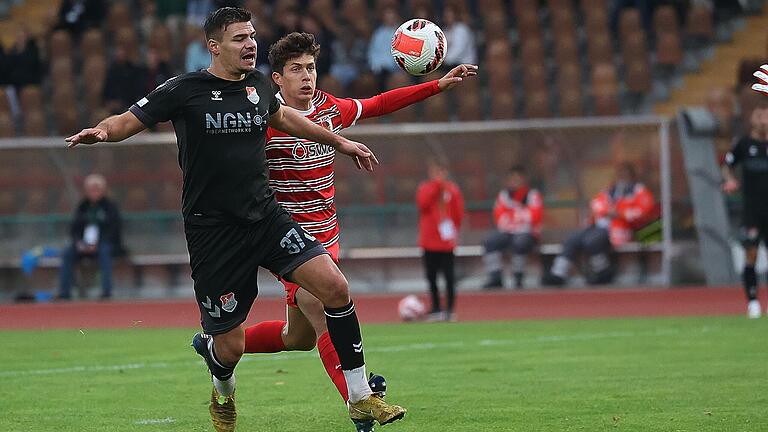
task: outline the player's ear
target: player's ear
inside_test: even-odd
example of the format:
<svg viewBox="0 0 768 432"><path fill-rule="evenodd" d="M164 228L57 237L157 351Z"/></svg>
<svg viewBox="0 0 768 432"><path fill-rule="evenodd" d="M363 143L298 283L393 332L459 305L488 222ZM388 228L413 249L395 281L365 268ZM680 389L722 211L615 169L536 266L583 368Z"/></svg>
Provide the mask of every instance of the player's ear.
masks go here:
<svg viewBox="0 0 768 432"><path fill-rule="evenodd" d="M208 50L214 55L219 55L220 53L220 49L218 41L217 41L213 39L208 39L207 44Z"/></svg>
<svg viewBox="0 0 768 432"><path fill-rule="evenodd" d="M272 78L275 83L279 86L281 86L282 75L280 73L273 71L272 74Z"/></svg>

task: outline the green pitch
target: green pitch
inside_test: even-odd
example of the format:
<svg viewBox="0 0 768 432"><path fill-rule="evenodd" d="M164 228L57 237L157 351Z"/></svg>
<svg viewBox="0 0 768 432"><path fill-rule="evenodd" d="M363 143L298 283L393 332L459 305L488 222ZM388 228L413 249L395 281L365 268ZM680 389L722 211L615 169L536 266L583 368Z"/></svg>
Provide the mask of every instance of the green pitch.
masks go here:
<svg viewBox="0 0 768 432"><path fill-rule="evenodd" d="M364 327L368 368L388 377L389 399L410 409L404 420L376 430L390 431L767 431L768 423L768 319L716 318L510 322L394 325L369 325ZM210 387L204 366L188 345L193 330L123 330L0 332L3 348L0 352L0 431L211 431L207 410ZM239 431L353 431L340 399L314 352L250 356L237 368Z"/></svg>

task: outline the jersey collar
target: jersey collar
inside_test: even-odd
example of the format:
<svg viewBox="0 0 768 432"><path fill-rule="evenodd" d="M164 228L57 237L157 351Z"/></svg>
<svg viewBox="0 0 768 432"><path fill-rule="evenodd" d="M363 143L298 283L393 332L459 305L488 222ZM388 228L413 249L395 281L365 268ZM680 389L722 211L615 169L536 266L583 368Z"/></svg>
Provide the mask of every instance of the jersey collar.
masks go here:
<svg viewBox="0 0 768 432"><path fill-rule="evenodd" d="M304 116L308 116L314 112L316 108L313 101L314 99L314 95L312 99L310 102L310 108L306 110L297 110L300 114ZM279 91L278 91L275 96L280 102L281 104L286 105L285 101L283 97Z"/></svg>

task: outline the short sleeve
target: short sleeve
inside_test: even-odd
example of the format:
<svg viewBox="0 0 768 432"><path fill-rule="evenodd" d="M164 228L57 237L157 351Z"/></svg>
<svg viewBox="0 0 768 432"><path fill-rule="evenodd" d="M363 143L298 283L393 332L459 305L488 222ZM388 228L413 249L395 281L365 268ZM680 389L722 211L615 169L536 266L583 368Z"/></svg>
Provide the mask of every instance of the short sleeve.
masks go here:
<svg viewBox="0 0 768 432"><path fill-rule="evenodd" d="M732 167L738 164L742 158L743 150L746 145L744 138L743 138L736 141L729 152L725 156L725 162L728 166Z"/></svg>
<svg viewBox="0 0 768 432"><path fill-rule="evenodd" d="M181 94L180 87L182 81L178 77L170 79L159 86L148 95L131 106L129 110L149 129L156 124L167 121L175 117L181 109L183 104L183 98Z"/></svg>
<svg viewBox="0 0 768 432"><path fill-rule="evenodd" d="M355 125L358 119L359 120L362 113L362 105L360 100L348 98L340 99L326 93L326 94L336 105L341 115L342 128L347 128Z"/></svg>

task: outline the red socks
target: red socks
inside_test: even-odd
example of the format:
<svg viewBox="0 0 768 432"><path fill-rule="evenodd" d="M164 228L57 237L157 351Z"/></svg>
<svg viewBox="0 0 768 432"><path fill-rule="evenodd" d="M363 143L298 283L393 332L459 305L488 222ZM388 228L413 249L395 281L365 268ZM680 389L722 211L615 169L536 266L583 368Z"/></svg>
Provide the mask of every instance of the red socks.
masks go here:
<svg viewBox="0 0 768 432"><path fill-rule="evenodd" d="M348 398L347 385L341 366L338 355L332 343L328 332L324 332L318 339L317 344L319 354L326 371L344 400L346 402Z"/></svg>
<svg viewBox="0 0 768 432"><path fill-rule="evenodd" d="M285 347L282 337L282 332L286 322L284 321L264 321L245 329L245 353L274 353L284 351Z"/></svg>

